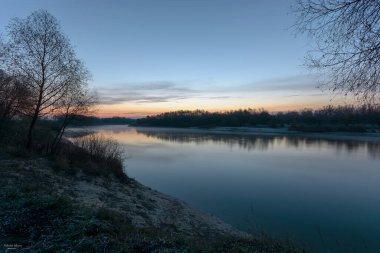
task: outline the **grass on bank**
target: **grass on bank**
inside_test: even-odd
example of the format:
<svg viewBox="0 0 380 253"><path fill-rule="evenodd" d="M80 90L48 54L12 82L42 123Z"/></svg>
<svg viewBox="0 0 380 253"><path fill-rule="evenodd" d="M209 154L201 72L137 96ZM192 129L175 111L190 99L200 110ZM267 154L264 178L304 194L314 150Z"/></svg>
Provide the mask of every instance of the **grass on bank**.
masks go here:
<svg viewBox="0 0 380 253"><path fill-rule="evenodd" d="M79 203L72 200L69 194L56 190L54 180L34 171L30 168L25 168L25 161L33 160L43 168L50 171L52 176L57 175L73 180L84 180L80 177L57 171L53 168L56 162L48 160L44 162L43 158L18 158L13 161L8 160L0 161L0 247L4 245L17 244L22 246L21 252L264 252L302 252L291 245L273 240L269 237L264 236L257 238L214 237L210 234L210 238L185 236L178 233L169 233L153 227L139 228L133 226L125 214L112 210L108 206L96 207L90 207L83 203ZM84 175L87 179L96 181L99 176ZM114 175L109 175L109 180L116 180ZM121 184L126 184L122 181L116 181Z"/></svg>
<svg viewBox="0 0 380 253"><path fill-rule="evenodd" d="M127 177L123 169L123 164L125 157L125 151L122 146L112 139L97 135L92 133L74 138L70 141L64 138L54 151L50 149L56 133L54 122L50 121L39 121L33 135L34 139L32 149L28 151L25 146L26 140L27 122L23 120L15 120L1 125L0 132L0 158L6 156L13 158L24 158L45 157L53 161L55 169L74 175L81 172L90 176L105 176L114 175L121 179L127 180Z"/></svg>

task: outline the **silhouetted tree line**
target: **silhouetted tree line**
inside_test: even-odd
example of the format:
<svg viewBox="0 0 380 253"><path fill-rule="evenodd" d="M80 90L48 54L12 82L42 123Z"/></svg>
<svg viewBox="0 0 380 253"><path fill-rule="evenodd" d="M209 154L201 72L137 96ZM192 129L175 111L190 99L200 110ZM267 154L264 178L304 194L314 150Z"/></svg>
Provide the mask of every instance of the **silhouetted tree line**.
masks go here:
<svg viewBox="0 0 380 253"><path fill-rule="evenodd" d="M122 117L113 117L101 118L93 116L80 115L76 115L76 116L70 123L71 126L85 126L106 125L120 125L131 124L135 122L135 120L133 119ZM63 120L62 117L56 117L57 121L59 121Z"/></svg>
<svg viewBox="0 0 380 253"><path fill-rule="evenodd" d="M210 112L202 110L188 111L180 111L168 112L136 120L136 124L142 126L182 127L215 127L219 126L234 127L248 127L246 126L257 127L263 126L270 127L282 127L287 126L291 129L305 131L365 131L366 127L371 126L376 127L380 126L380 106L364 105L360 106L326 106L321 109L313 110L306 109L299 111L295 111L271 113L263 109L257 110L253 109L249 109L220 112Z"/></svg>

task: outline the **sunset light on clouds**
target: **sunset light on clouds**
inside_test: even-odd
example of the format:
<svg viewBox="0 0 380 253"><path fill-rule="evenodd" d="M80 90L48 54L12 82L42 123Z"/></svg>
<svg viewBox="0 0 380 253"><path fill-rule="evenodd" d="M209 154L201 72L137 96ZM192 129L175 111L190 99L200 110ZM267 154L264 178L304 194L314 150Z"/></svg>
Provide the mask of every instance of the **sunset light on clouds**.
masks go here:
<svg viewBox="0 0 380 253"><path fill-rule="evenodd" d="M180 110L194 110L199 109L211 111L222 111L235 110L243 108L263 108L274 112L281 111L319 108L329 104L341 104L348 103L349 99L340 97L333 97L321 87L317 87L318 83L317 79L309 75L276 79L269 79L265 81L249 84L218 87L202 88L192 89L192 84L178 84L167 82L121 84L111 89L101 87L97 89L98 95L101 99L98 109L98 115L104 117L114 116L137 117L156 114L167 111Z"/></svg>
<svg viewBox="0 0 380 253"><path fill-rule="evenodd" d="M105 1L20 1L19 8L10 8L15 3L10 0L4 0L0 12L0 25L4 28L12 17L25 16L32 11L41 8L46 9L60 20L62 28L73 44L78 55L86 64L93 77L88 85L98 93L99 100L97 116L115 116L138 117L167 111L200 109L214 111L222 111L243 108L264 108L270 111L280 111L307 108L314 108L329 104L341 104L347 101L341 97L335 97L327 90L323 91L318 88L318 77L302 66L307 47L307 40L293 31L294 16L289 14L293 1L252 1L248 0L234 1L227 0L193 1L176 1L172 0L154 1L113 1L112 5Z"/></svg>

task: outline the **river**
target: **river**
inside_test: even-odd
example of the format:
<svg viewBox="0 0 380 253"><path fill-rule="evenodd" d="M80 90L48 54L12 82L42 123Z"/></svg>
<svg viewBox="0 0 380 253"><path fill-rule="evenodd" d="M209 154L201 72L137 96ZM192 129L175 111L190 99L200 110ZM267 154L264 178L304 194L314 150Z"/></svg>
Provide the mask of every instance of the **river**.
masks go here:
<svg viewBox="0 0 380 253"><path fill-rule="evenodd" d="M182 200L194 207L212 214L242 230L258 234L263 233L276 238L288 240L308 249L314 249L320 252L363 252L376 253L380 252L380 137L362 138L360 136L308 135L264 133L252 134L179 129L149 128L138 128L123 126L102 126L90 128L98 133L116 140L125 146L127 157L125 164L125 172L131 177L152 188Z"/></svg>

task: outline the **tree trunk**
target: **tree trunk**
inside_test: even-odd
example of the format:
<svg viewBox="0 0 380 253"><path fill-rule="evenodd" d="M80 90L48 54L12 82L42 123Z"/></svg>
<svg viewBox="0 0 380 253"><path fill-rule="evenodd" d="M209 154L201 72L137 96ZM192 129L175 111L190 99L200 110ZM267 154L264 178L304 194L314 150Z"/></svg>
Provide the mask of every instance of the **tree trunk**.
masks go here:
<svg viewBox="0 0 380 253"><path fill-rule="evenodd" d="M70 117L66 114L62 124L59 129L54 139L51 150L51 153L55 152L57 147L61 141L63 135L65 130L69 123L73 118L74 117Z"/></svg>
<svg viewBox="0 0 380 253"><path fill-rule="evenodd" d="M31 123L29 127L27 143L27 148L30 152L32 145L32 135L35 124L39 116L40 112L41 105L43 96L43 90L45 82L45 78L44 69L42 65L42 83L40 86L39 95L36 107Z"/></svg>
<svg viewBox="0 0 380 253"><path fill-rule="evenodd" d="M55 148L57 148L57 147L60 143L65 130L66 126L62 126L64 127L62 128L57 141L55 145Z"/></svg>
<svg viewBox="0 0 380 253"><path fill-rule="evenodd" d="M27 140L27 149L30 150L31 150L32 142L32 135L33 129L37 120L38 116L38 113L35 113L33 116L31 123L29 127L28 135Z"/></svg>

